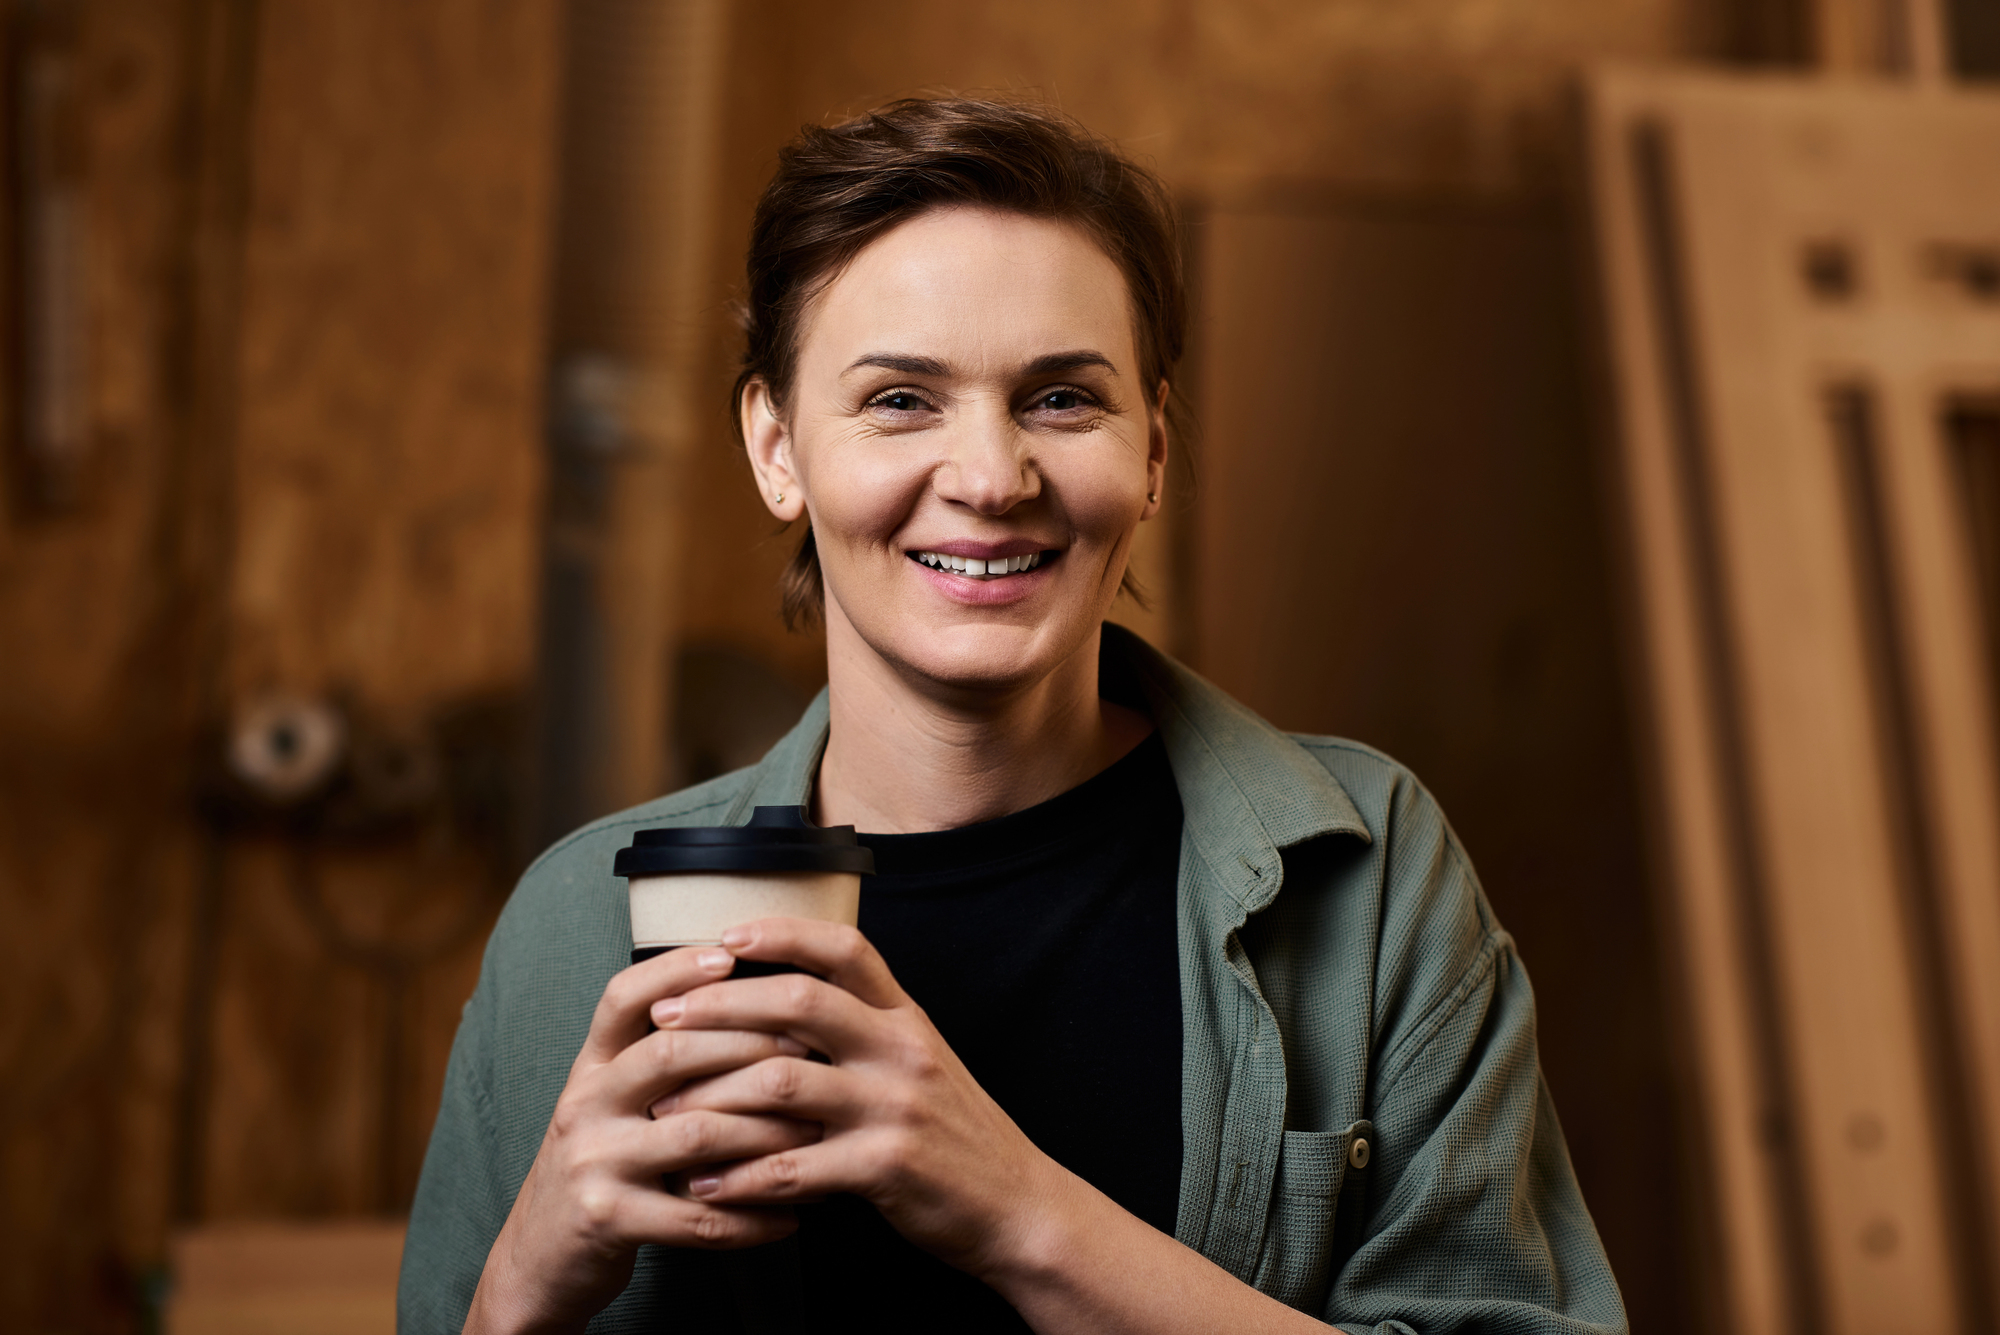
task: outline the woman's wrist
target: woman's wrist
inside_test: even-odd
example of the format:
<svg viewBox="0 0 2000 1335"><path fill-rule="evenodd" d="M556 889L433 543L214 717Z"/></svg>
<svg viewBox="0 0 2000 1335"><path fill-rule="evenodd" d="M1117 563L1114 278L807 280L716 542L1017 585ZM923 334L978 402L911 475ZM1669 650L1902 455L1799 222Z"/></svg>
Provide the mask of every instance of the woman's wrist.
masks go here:
<svg viewBox="0 0 2000 1335"><path fill-rule="evenodd" d="M578 1335L586 1329L588 1321L559 1321L535 1318L530 1304L511 1301L505 1296L494 1296L484 1276L473 1299L463 1331L465 1335Z"/></svg>
<svg viewBox="0 0 2000 1335"><path fill-rule="evenodd" d="M990 1232L991 1246L971 1269L976 1276L1019 1308L1021 1296L1065 1287L1067 1271L1085 1251L1083 1241L1104 1224L1106 1214L1123 1215L1123 1211L1101 1192L1048 1156L1037 1153L1037 1166L1011 1198L1011 1208Z"/></svg>
<svg viewBox="0 0 2000 1335"><path fill-rule="evenodd" d="M521 1284L526 1277L520 1268L512 1263L513 1239L511 1218L490 1252L473 1297L463 1331L464 1335L567 1335L585 1330L589 1319L567 1321L555 1318Z"/></svg>

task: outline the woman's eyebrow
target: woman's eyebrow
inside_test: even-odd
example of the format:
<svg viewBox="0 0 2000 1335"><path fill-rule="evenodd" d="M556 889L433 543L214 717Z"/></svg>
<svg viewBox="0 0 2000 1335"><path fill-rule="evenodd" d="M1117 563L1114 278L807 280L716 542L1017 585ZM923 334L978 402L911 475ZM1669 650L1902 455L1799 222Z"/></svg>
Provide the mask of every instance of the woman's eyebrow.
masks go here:
<svg viewBox="0 0 2000 1335"><path fill-rule="evenodd" d="M1099 367L1116 376L1117 368L1108 358L1096 351L1084 349L1046 354L1033 360L1022 369L1023 377L1033 377L1063 373L1091 366Z"/></svg>
<svg viewBox="0 0 2000 1335"><path fill-rule="evenodd" d="M949 373L945 363L935 358L895 353L870 353L858 358L841 374L845 375L866 367L882 368L905 374L941 377Z"/></svg>
<svg viewBox="0 0 2000 1335"><path fill-rule="evenodd" d="M866 354L858 358L843 372L843 376L863 368L881 368L904 374L945 378L949 373L949 366L939 359L915 355L883 352ZM1115 364L1102 354L1093 350L1083 349L1044 354L1025 365L1020 373L1023 378L1059 374L1091 366L1100 367L1116 376Z"/></svg>

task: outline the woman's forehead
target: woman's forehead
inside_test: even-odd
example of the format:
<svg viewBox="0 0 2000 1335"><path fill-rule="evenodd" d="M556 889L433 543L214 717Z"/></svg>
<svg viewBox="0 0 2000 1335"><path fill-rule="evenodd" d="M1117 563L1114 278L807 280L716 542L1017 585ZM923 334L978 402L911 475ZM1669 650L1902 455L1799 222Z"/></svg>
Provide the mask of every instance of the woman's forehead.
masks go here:
<svg viewBox="0 0 2000 1335"><path fill-rule="evenodd" d="M1122 375L1134 372L1130 297L1121 271L1088 232L1071 223L981 209L936 209L893 229L864 248L818 297L802 330L801 367L808 375L838 374L857 359L874 354L921 355L954 363L1028 364L1053 348L1101 348Z"/></svg>

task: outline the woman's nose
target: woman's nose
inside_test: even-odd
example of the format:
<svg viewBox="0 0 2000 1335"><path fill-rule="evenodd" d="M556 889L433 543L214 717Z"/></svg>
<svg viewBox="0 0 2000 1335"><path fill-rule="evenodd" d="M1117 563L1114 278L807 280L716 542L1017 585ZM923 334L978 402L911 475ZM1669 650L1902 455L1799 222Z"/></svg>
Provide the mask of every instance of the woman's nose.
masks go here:
<svg viewBox="0 0 2000 1335"><path fill-rule="evenodd" d="M953 433L949 457L936 476L935 489L944 500L964 505L983 515L999 515L1039 495L1042 481L1030 455L1031 437L1005 412L963 424Z"/></svg>

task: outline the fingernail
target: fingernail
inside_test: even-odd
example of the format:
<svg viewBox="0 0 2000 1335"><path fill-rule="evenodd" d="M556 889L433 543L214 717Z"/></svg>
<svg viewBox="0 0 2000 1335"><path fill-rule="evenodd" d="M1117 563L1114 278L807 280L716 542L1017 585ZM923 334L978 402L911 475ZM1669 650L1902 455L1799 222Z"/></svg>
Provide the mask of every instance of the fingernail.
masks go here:
<svg viewBox="0 0 2000 1335"><path fill-rule="evenodd" d="M668 998L655 1003L651 1010L653 1022L662 1028L681 1017L686 1005L682 998Z"/></svg>
<svg viewBox="0 0 2000 1335"><path fill-rule="evenodd" d="M705 971L720 971L728 967L734 958L728 951L719 949L704 950L696 956L696 963Z"/></svg>
<svg viewBox="0 0 2000 1335"><path fill-rule="evenodd" d="M726 929L721 936L722 944L733 949L749 945L752 939L752 933L748 927L739 925Z"/></svg>
<svg viewBox="0 0 2000 1335"><path fill-rule="evenodd" d="M720 1187L720 1178L716 1175L704 1175L691 1179L688 1185L691 1193L698 1197L706 1198L716 1194Z"/></svg>
<svg viewBox="0 0 2000 1335"><path fill-rule="evenodd" d="M678 1094L666 1096L658 1100L650 1107L649 1111L654 1118L658 1119L671 1113L678 1104Z"/></svg>
<svg viewBox="0 0 2000 1335"><path fill-rule="evenodd" d="M776 1044L780 1051L790 1056L797 1057L805 1056L810 1050L805 1044L787 1035L779 1035Z"/></svg>

